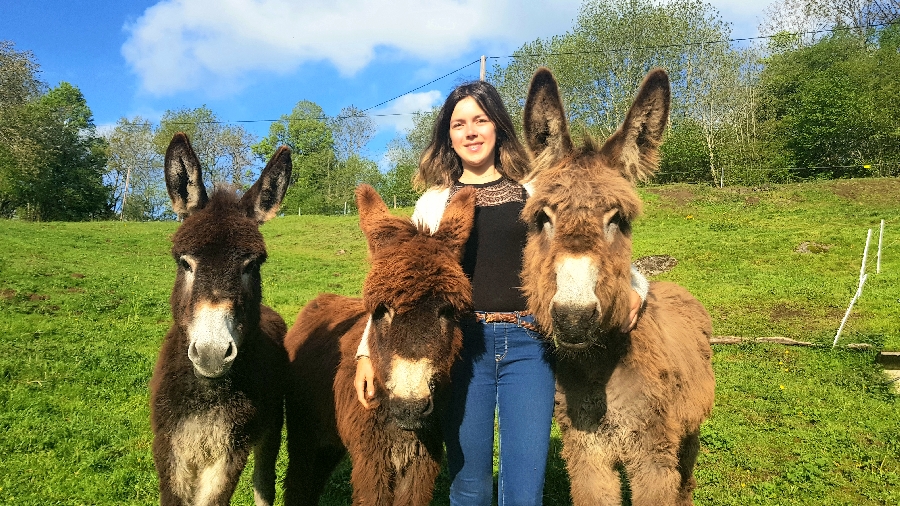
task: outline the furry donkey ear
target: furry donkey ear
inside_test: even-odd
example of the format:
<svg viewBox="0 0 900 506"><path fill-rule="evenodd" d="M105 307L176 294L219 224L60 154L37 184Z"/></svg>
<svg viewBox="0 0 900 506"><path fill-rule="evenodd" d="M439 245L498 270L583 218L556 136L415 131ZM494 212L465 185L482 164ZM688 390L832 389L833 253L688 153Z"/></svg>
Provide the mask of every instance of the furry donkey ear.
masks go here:
<svg viewBox="0 0 900 506"><path fill-rule="evenodd" d="M635 99L623 123L615 133L606 141L601 150L601 154L609 165L619 169L625 178L633 182L647 179L658 169L659 149L668 120L670 105L670 88L668 74L663 69L655 69L645 77L638 91Z"/></svg>
<svg viewBox="0 0 900 506"><path fill-rule="evenodd" d="M390 215L387 206L374 188L366 184L360 184L356 190L356 198L360 219L360 227L367 239L370 253L375 254L385 246L399 240L406 240L412 237L415 233L416 228L410 220L406 220Z"/></svg>
<svg viewBox="0 0 900 506"><path fill-rule="evenodd" d="M557 82L551 71L544 67L540 67L535 73L530 84L523 115L525 140L533 159L543 158L550 160L556 160L572 150L573 146ZM542 166L547 164L533 164L537 166Z"/></svg>
<svg viewBox="0 0 900 506"><path fill-rule="evenodd" d="M199 160L194 151L187 136L181 132L177 132L173 137L166 151L164 165L164 170L167 190L173 205L173 209L180 217L184 217L203 208L208 201L206 190L202 178L202 173Z"/></svg>
<svg viewBox="0 0 900 506"><path fill-rule="evenodd" d="M261 224L275 216L290 184L292 169L291 150L286 146L281 146L269 161L256 182L241 198L240 205L245 208L248 217L252 218Z"/></svg>
<svg viewBox="0 0 900 506"><path fill-rule="evenodd" d="M461 259L474 222L475 196L475 189L471 187L465 187L454 194L443 213L439 227L433 236L448 246Z"/></svg>

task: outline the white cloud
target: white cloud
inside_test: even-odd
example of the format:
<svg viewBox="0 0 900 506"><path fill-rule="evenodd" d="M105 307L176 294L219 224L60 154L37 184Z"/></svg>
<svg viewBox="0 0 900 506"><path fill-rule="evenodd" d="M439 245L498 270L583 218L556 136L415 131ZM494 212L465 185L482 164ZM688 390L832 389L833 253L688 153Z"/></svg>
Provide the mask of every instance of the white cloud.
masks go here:
<svg viewBox="0 0 900 506"><path fill-rule="evenodd" d="M398 133L402 133L413 127L413 113L429 111L434 105L439 105L444 97L441 92L433 90L428 92L418 93L412 93L401 97L391 102L386 107L370 112L380 131L392 128Z"/></svg>
<svg viewBox="0 0 900 506"><path fill-rule="evenodd" d="M570 28L581 0L556 0L551 8L543 2L517 2L513 0L305 0L163 0L146 10L136 22L125 27L130 36L122 48L122 54L139 77L145 90L160 95L194 89L217 90L224 93L240 88L242 79L252 72L289 72L306 61L328 61L345 75L351 75L370 63L379 47L389 48L405 55L433 62L448 61L478 44L494 47L498 44L517 47L525 42L565 31Z"/></svg>

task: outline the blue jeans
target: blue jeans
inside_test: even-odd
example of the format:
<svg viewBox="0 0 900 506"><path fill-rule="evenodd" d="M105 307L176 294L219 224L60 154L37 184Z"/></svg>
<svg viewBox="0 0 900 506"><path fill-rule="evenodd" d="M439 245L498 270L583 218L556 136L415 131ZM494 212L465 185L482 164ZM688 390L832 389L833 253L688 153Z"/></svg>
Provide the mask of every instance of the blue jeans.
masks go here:
<svg viewBox="0 0 900 506"><path fill-rule="evenodd" d="M539 334L514 323L486 323L470 318L462 321L464 341L460 357L452 369L451 401L445 417L444 428L451 483L450 502L452 506L490 506L493 493L493 457L495 412L498 417L499 457L498 506L542 505L543 486L548 453L555 387L550 349ZM533 322L533 316L523 316L518 320Z"/></svg>

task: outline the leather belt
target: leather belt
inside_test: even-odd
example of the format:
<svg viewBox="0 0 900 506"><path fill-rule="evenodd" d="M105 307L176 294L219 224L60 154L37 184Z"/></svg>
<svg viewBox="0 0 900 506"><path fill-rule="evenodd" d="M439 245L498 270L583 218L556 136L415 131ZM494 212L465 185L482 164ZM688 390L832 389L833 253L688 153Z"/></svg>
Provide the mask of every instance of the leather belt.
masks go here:
<svg viewBox="0 0 900 506"><path fill-rule="evenodd" d="M537 333L542 333L537 326L531 322L520 320L524 317L532 316L530 313L522 312L475 312L474 314L477 320L486 323L512 323Z"/></svg>

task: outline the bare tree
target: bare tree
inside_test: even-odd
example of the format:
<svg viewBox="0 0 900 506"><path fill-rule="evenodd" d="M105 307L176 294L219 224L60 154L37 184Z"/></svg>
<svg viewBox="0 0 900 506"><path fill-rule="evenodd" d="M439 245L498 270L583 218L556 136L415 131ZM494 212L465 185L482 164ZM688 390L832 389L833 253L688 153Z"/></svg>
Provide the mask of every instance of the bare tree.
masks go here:
<svg viewBox="0 0 900 506"><path fill-rule="evenodd" d="M337 117L333 118L330 122L333 133L335 154L338 160L345 161L353 156L362 157L362 153L365 147L375 134L377 129L373 119L352 105L342 109Z"/></svg>
<svg viewBox="0 0 900 506"><path fill-rule="evenodd" d="M765 34L774 34L782 32L803 34L801 40L806 43L814 41L818 32L841 27L853 29L861 34L865 34L866 29L873 26L894 23L900 20L900 0L781 0L773 3L766 9L764 21L760 24L760 31Z"/></svg>

